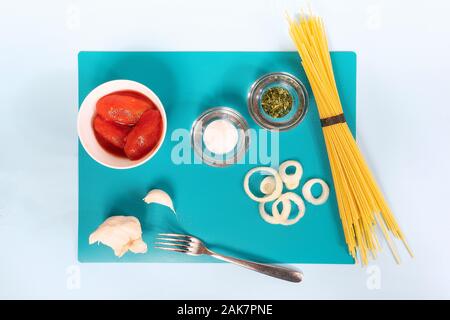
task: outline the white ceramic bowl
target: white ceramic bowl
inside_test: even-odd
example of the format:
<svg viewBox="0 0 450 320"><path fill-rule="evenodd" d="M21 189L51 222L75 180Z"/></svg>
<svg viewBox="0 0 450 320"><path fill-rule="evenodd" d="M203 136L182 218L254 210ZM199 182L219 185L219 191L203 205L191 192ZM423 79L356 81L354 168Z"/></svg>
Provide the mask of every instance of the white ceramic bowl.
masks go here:
<svg viewBox="0 0 450 320"><path fill-rule="evenodd" d="M84 100L79 110L77 125L78 135L82 145L88 154L97 162L107 167L117 169L129 169L143 164L152 158L160 148L165 137L167 126L167 120L164 108L160 100L154 92L144 85L134 81L126 80L114 80L102 84L91 91ZM96 103L102 97L111 93L119 91L132 91L137 92L149 98L155 105L161 113L163 124L163 128L161 137L155 148L148 154L144 157L138 160L131 160L124 157L116 156L106 151L99 143L96 139L92 123L96 110Z"/></svg>

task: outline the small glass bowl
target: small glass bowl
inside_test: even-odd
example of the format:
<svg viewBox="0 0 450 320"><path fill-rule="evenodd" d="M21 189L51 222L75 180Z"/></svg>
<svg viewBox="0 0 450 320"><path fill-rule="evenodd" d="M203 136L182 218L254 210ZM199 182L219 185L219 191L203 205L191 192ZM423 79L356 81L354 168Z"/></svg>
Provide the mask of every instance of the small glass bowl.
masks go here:
<svg viewBox="0 0 450 320"><path fill-rule="evenodd" d="M238 162L248 150L250 142L250 136L249 127L247 122L240 113L233 109L228 107L217 107L206 110L193 123L191 131L191 144L196 154L201 158L203 162L211 166L218 167L224 167ZM224 154L216 154L208 150L203 139L203 134L207 126L212 122L218 120L227 120L237 128L238 136L237 143L233 150Z"/></svg>
<svg viewBox="0 0 450 320"><path fill-rule="evenodd" d="M254 82L250 89L248 96L248 109L251 116L257 124L266 129L284 131L292 128L298 125L304 118L308 108L309 100L307 90L301 81L289 73L281 72L276 72L274 73L266 74ZM284 116L279 118L275 118L266 113L262 107L261 100L264 93L269 89L275 87L280 87L285 88L289 92L293 99L293 106L289 113Z"/></svg>

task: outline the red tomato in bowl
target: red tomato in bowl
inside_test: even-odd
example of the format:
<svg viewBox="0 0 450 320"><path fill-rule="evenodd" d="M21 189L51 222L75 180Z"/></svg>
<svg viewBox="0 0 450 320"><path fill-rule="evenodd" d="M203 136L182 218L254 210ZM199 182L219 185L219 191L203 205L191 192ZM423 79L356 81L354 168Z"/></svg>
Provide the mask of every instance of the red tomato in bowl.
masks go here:
<svg viewBox="0 0 450 320"><path fill-rule="evenodd" d="M96 105L97 114L107 121L111 121L119 124L131 126L136 124L144 112L150 109L155 109L156 108L151 100L141 94L129 91L122 91L109 94L99 99Z"/></svg>
<svg viewBox="0 0 450 320"><path fill-rule="evenodd" d="M158 143L161 137L163 129L162 117L158 109L151 109L144 112L135 126L128 135L125 145L124 150L127 157L132 160L138 160L154 149Z"/></svg>
<svg viewBox="0 0 450 320"><path fill-rule="evenodd" d="M93 121L93 125L97 138L102 145L105 146L105 144L120 150L124 148L127 137L132 128L122 125L118 125L114 123L104 120L101 116L96 116Z"/></svg>

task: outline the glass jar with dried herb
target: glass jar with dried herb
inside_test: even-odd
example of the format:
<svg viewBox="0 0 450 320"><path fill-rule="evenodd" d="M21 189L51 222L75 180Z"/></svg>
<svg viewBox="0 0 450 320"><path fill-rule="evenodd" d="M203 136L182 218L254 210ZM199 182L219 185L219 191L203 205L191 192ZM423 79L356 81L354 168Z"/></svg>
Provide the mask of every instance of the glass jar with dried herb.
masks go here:
<svg viewBox="0 0 450 320"><path fill-rule="evenodd" d="M274 118L281 118L285 116L292 110L293 104L293 97L286 88L276 86L268 89L263 93L261 100L261 105L264 111L270 116Z"/></svg>
<svg viewBox="0 0 450 320"><path fill-rule="evenodd" d="M249 113L255 122L260 126L265 129L282 131L292 129L303 120L308 108L308 94L304 85L299 79L289 73L281 72L274 72L262 76L253 83L249 91L247 100Z"/></svg>

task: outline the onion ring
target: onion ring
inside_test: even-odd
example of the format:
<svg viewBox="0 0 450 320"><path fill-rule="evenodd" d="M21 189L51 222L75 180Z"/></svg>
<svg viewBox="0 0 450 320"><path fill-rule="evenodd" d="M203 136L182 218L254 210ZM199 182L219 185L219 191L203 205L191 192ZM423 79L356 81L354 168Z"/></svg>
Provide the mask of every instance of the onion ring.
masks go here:
<svg viewBox="0 0 450 320"><path fill-rule="evenodd" d="M304 216L306 209L304 202L300 196L295 193L291 192L288 192L283 194L273 203L272 208L272 216L281 215L278 210L277 205L278 205L280 201L282 201L284 206L285 200L293 201L296 204L298 208L298 212L296 217L291 219L289 219L289 214L288 216L287 218L281 221L281 224L287 226L292 225L296 223ZM290 213L291 209L289 212Z"/></svg>
<svg viewBox="0 0 450 320"><path fill-rule="evenodd" d="M304 198L310 203L314 205L320 205L326 202L329 196L329 191L330 193L329 186L322 180L317 178L309 180L305 183L302 189L302 193ZM313 196L311 191L312 187L316 183L320 184L322 187L322 191L321 195L317 198Z"/></svg>
<svg viewBox="0 0 450 320"><path fill-rule="evenodd" d="M270 167L257 167L248 171L244 179L244 189L248 196L253 200L257 202L268 202L272 201L276 199L281 195L283 187L283 183L279 174L276 170ZM255 196L250 190L249 185L249 180L251 175L259 171L264 171L270 174L274 177L275 181L275 190L271 194L260 197Z"/></svg>
<svg viewBox="0 0 450 320"><path fill-rule="evenodd" d="M291 204L288 198L283 200L281 200L283 204L283 209L281 213L277 210L276 213L273 209L273 204L272 207L272 215L269 214L265 209L265 203L263 202L262 201L259 205L259 212L263 220L271 224L282 224L282 222L287 220L289 216L291 209Z"/></svg>
<svg viewBox="0 0 450 320"><path fill-rule="evenodd" d="M303 173L303 169L301 165L298 161L290 160L289 160L282 163L279 168L279 173L282 180L288 189L291 190L295 189L299 186L301 177ZM292 174L287 174L286 172L287 168L292 166L295 167L295 172Z"/></svg>
<svg viewBox="0 0 450 320"><path fill-rule="evenodd" d="M275 189L275 179L271 176L266 176L261 182L260 186L260 190L263 194L267 195L273 193L273 192Z"/></svg>

